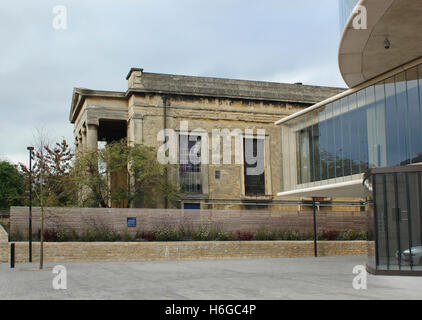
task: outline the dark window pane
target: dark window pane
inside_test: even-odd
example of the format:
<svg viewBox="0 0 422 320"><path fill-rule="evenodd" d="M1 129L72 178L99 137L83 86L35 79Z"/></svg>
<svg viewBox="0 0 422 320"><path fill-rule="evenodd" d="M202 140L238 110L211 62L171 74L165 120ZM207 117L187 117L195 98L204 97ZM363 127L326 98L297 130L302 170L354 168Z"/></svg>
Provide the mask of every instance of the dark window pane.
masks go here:
<svg viewBox="0 0 422 320"><path fill-rule="evenodd" d="M180 135L179 144L180 163L179 172L181 188L181 191L187 193L202 193L201 170L201 163L193 163L191 155L195 154L200 160L201 152L200 146L201 144L201 138L199 135L195 141L190 141L188 135Z"/></svg>
<svg viewBox="0 0 422 320"><path fill-rule="evenodd" d="M258 143L258 139L254 138L248 140L253 140L248 143L245 142L249 138L244 138L244 159L246 159L246 148L250 145L253 147L252 154L253 157L258 157L257 163L253 164L249 164L247 160L244 163L245 193L247 195L265 195L265 172L263 169L261 174L248 174L248 168L257 168L258 162L263 163L264 159L264 140Z"/></svg>

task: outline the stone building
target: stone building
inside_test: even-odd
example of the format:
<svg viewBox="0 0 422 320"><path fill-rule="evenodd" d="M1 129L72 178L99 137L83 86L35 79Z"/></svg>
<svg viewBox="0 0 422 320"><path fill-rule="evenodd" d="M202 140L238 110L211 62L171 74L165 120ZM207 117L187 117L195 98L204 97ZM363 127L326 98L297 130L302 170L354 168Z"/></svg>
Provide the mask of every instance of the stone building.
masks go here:
<svg viewBox="0 0 422 320"><path fill-rule="evenodd" d="M182 208L235 208L240 209L254 205L266 206L277 202L277 193L281 188L283 180L281 138L279 128L274 124L276 120L304 109L318 102L342 92L342 88L337 88L266 82L148 73L139 68L132 68L127 75L128 88L126 92L103 91L78 88L74 89L69 121L74 125L75 146L79 152L87 152L97 149L99 141L110 142L125 138L130 142L158 147L164 143L158 140L158 133L163 129L172 130L177 133L177 160L189 153L192 147L192 143L182 144L180 137L194 132L203 139L211 136L213 130L229 130L231 146L230 163L219 161L181 166L173 176L180 183L182 192ZM243 146L249 138L256 154L257 148L263 148L264 171L256 175L246 175L247 164L244 160L245 152ZM241 150L236 150L236 142L239 137L241 142ZM242 158L240 162L234 160L239 151ZM157 200L157 207L163 207L165 202ZM209 141L208 154L212 154L212 143ZM258 136L258 129L265 130L265 135ZM180 127L187 123L188 129Z"/></svg>

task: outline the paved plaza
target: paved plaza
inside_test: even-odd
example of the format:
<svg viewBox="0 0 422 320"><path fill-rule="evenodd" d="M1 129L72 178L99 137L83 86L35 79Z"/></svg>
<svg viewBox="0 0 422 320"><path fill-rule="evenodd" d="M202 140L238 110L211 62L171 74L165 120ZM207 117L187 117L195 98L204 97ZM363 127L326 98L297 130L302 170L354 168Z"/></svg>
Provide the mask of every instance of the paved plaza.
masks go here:
<svg viewBox="0 0 422 320"><path fill-rule="evenodd" d="M366 257L324 257L318 258L221 260L128 262L62 263L67 269L67 290L54 290L52 284L54 276L53 267L58 263L47 263L44 271L36 270L37 264L17 264L15 269L10 269L8 264L0 264L0 299L162 299L166 300L179 299L356 299L422 299L422 277L392 277L368 275L367 290L354 290L352 284L355 276L352 272L354 266L365 264Z"/></svg>

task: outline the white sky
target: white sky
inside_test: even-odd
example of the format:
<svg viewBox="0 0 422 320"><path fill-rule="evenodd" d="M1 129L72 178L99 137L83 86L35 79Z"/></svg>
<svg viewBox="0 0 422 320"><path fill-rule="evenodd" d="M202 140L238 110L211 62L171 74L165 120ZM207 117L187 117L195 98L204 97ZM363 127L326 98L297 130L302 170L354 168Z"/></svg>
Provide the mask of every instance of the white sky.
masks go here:
<svg viewBox="0 0 422 320"><path fill-rule="evenodd" d="M147 72L167 73L282 82L345 87L338 70L337 55L339 36L339 12L337 0L148 0L86 0L82 1L16 0L1 0L0 8L0 159L27 162L26 147L33 143L35 131L42 128L57 140L63 137L73 144L73 128L68 119L73 87L109 90L127 90L125 76L131 67L142 67ZM64 5L67 10L67 30L55 30L52 25L54 16L53 7L57 5Z"/></svg>

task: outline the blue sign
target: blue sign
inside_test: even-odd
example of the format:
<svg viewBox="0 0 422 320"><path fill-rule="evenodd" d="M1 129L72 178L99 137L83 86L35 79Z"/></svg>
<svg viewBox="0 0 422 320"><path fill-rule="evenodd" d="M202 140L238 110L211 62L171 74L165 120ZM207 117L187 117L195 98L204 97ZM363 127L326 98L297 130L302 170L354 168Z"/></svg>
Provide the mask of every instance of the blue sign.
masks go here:
<svg viewBox="0 0 422 320"><path fill-rule="evenodd" d="M128 217L127 220L127 227L136 227L136 218L132 217Z"/></svg>

